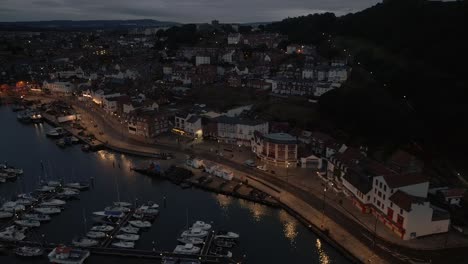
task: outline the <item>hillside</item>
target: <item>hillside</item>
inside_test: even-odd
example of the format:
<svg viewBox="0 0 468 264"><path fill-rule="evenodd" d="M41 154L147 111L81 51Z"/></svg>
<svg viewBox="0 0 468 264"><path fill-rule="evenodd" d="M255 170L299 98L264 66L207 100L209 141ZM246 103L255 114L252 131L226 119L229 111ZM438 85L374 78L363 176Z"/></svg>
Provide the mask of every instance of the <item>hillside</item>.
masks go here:
<svg viewBox="0 0 468 264"><path fill-rule="evenodd" d="M468 98L468 68L465 64L468 58L467 41L464 35L468 17L467 1L447 2L416 0L388 0L360 12L339 17L329 13L290 18L266 26L267 30L280 32L288 35L291 42L312 43L322 48L330 43L333 48L327 53L338 54L345 50L352 53L354 70L349 81L343 88L330 93L323 97L320 103L322 114L334 120L337 127L359 136L368 135L369 140L391 144L415 141L436 151L456 151L461 144L468 144L467 134L468 128L465 124L468 117L468 108L465 103Z"/></svg>

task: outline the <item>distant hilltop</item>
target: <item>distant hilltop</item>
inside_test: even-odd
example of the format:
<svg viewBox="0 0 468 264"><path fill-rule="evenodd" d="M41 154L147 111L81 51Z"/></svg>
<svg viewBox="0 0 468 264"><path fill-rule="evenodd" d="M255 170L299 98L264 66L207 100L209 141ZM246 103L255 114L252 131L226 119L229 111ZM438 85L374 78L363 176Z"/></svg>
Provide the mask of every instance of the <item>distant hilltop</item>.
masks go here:
<svg viewBox="0 0 468 264"><path fill-rule="evenodd" d="M147 19L142 19L138 20L62 20L40 21L11 22L0 22L0 30L13 30L26 29L59 30L82 29L108 29L152 27L164 27L178 25L180 24L175 22L162 21Z"/></svg>

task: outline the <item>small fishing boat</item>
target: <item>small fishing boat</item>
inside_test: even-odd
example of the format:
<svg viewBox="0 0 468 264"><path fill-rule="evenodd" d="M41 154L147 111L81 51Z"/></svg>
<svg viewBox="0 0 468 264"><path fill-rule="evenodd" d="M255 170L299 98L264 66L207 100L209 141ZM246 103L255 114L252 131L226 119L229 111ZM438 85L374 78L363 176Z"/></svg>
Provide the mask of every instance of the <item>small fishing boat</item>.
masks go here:
<svg viewBox="0 0 468 264"><path fill-rule="evenodd" d="M33 202L32 200L26 199L19 199L15 201L16 203L21 205L28 206L32 204Z"/></svg>
<svg viewBox="0 0 468 264"><path fill-rule="evenodd" d="M232 257L232 252L225 249L221 247L214 247L216 248L212 248L209 253L214 256L216 256L230 258Z"/></svg>
<svg viewBox="0 0 468 264"><path fill-rule="evenodd" d="M48 181L47 184L47 186L53 187L57 187L61 186L61 182L57 181Z"/></svg>
<svg viewBox="0 0 468 264"><path fill-rule="evenodd" d="M39 192L50 192L55 191L56 188L54 187L49 186L45 185L43 186L39 187L41 188L35 189Z"/></svg>
<svg viewBox="0 0 468 264"><path fill-rule="evenodd" d="M237 234L233 232L222 231L218 231L214 238L217 239L238 239L240 236Z"/></svg>
<svg viewBox="0 0 468 264"><path fill-rule="evenodd" d="M60 127L56 127L56 128L49 130L46 134L47 137L55 138L59 138L65 135L66 131L62 128Z"/></svg>
<svg viewBox="0 0 468 264"><path fill-rule="evenodd" d="M135 247L135 243L130 241L118 241L120 242L115 242L111 244L115 247L124 248L133 248Z"/></svg>
<svg viewBox="0 0 468 264"><path fill-rule="evenodd" d="M0 233L0 240L10 241L14 242L18 241L22 241L26 237L24 233L16 230L17 229L10 230L12 229L8 229Z"/></svg>
<svg viewBox="0 0 468 264"><path fill-rule="evenodd" d="M12 201L8 201L3 204L1 210L8 212L17 212L25 210L25 206L21 204L17 204L16 202Z"/></svg>
<svg viewBox="0 0 468 264"><path fill-rule="evenodd" d="M129 207L133 204L126 202L114 202L114 204L113 202L114 206L119 207Z"/></svg>
<svg viewBox="0 0 468 264"><path fill-rule="evenodd" d="M82 183L78 182L71 182L73 183L69 183L65 184L65 188L66 187L82 191L83 190L89 189L89 184Z"/></svg>

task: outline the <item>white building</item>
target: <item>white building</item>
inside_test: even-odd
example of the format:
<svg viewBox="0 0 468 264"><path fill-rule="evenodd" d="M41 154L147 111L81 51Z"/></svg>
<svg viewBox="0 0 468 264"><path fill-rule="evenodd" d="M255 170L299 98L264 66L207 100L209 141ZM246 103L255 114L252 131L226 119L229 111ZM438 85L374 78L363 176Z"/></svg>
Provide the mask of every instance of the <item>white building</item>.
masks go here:
<svg viewBox="0 0 468 264"><path fill-rule="evenodd" d="M75 85L69 82L62 82L58 81L50 82L44 81L43 84L43 89L47 89L51 91L52 92L57 93L68 94L72 93L75 87Z"/></svg>
<svg viewBox="0 0 468 264"><path fill-rule="evenodd" d="M212 120L217 123L217 137L220 141L233 144L250 146L251 142L254 137L254 132L257 131L263 134L268 134L268 122L260 120L253 120L237 118L237 117L220 116Z"/></svg>
<svg viewBox="0 0 468 264"><path fill-rule="evenodd" d="M315 78L315 73L314 75L315 70L312 68L304 68L302 72L302 78L305 79L311 79Z"/></svg>
<svg viewBox="0 0 468 264"><path fill-rule="evenodd" d="M201 119L200 117L192 114L177 114L179 115L175 115L174 126L174 127L172 131L179 134L188 136L196 138L201 138L203 135L203 131Z"/></svg>
<svg viewBox="0 0 468 264"><path fill-rule="evenodd" d="M402 239L406 240L428 235L446 232L449 230L450 221L448 213L432 206L427 199L429 183L427 179L419 173L407 174L402 174L396 173L386 168L383 164L368 159L360 164L359 168L348 169L343 178L343 186L352 194L353 204L357 207L364 213L371 213Z"/></svg>

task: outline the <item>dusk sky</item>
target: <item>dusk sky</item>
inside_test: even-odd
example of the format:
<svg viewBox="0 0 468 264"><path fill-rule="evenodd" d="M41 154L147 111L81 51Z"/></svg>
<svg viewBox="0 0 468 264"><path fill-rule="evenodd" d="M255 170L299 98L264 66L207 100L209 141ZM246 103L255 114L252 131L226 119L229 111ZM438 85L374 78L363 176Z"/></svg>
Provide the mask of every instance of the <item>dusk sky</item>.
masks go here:
<svg viewBox="0 0 468 264"><path fill-rule="evenodd" d="M275 21L283 18L321 12L333 12L340 15L361 10L382 1L380 0L137 0L133 1L123 0L0 0L0 21L25 21L48 20L82 20L105 19L151 19L180 22L208 22L215 18L223 22L252 22Z"/></svg>

